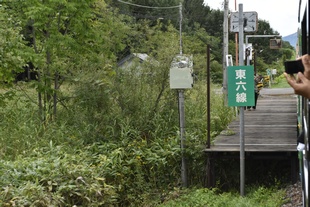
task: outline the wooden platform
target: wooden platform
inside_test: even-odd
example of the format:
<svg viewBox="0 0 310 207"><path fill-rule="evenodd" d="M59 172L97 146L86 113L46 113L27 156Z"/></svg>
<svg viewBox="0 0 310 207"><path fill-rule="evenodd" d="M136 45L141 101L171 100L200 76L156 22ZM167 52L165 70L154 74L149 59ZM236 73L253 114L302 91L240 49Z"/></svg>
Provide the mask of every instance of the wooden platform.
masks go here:
<svg viewBox="0 0 310 207"><path fill-rule="evenodd" d="M263 89L258 99L257 107L255 111L244 111L244 126L245 148L245 152L296 152L297 134L297 97L290 88L286 89ZM240 126L239 115L236 120L231 123L228 128L215 138L214 142L211 143L211 147L205 150L207 152L235 152L240 151Z"/></svg>
<svg viewBox="0 0 310 207"><path fill-rule="evenodd" d="M249 178L248 173L255 171L263 173L264 176L270 173L268 167L263 172L258 163L263 163L264 167L268 163L281 161L290 166L289 170L292 184L296 182L298 178L297 129L297 109L298 101L296 96L291 88L283 89L267 89L263 88L258 99L257 107L255 111L244 111L244 133L246 172L246 177ZM238 114L237 119L232 122L227 129L217 136L211 144L210 148L205 149L207 161L206 172L206 187L215 187L218 181L216 177L221 177L220 173L226 165L217 167L216 163L227 159L230 164L240 162L240 123ZM254 183L264 182L259 178L265 179L265 177L258 174ZM237 177L232 180L238 179Z"/></svg>

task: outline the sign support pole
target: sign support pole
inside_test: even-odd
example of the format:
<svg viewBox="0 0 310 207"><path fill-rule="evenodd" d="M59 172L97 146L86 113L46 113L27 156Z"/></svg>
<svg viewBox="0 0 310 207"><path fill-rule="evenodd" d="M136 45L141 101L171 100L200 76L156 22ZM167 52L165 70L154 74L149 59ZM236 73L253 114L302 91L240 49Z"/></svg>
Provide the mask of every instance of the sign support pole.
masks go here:
<svg viewBox="0 0 310 207"><path fill-rule="evenodd" d="M179 121L180 127L181 151L182 155L181 168L181 173L182 185L183 187L187 187L188 186L187 179L187 168L185 152L186 146L185 141L186 143L185 128L185 118L184 99L184 94L183 90L178 90L179 110ZM180 23L179 27L180 31L180 55L183 55L182 42L182 18L183 20L182 11L182 4L180 1L180 6L179 10L180 16Z"/></svg>
<svg viewBox="0 0 310 207"><path fill-rule="evenodd" d="M240 108L240 195L243 196L245 195L244 191L245 185L245 158L244 129L244 107L242 106L238 108ZM243 51L244 33L243 28L244 30L243 21L243 4L239 4L239 66L243 66L244 64L243 55L244 57Z"/></svg>
<svg viewBox="0 0 310 207"><path fill-rule="evenodd" d="M179 112L180 130L181 148L182 157L181 168L182 187L187 187L187 169L185 153L186 146L185 129L185 118L184 101L184 97L183 90L178 90L179 100Z"/></svg>

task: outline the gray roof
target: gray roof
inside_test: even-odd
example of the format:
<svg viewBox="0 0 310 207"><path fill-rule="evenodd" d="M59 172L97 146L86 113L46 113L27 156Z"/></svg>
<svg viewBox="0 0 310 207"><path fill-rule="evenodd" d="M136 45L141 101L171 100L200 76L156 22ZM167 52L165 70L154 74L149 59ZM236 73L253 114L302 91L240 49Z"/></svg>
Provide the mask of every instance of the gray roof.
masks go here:
<svg viewBox="0 0 310 207"><path fill-rule="evenodd" d="M146 53L133 53L129 55L124 58L120 61L118 63L118 67L122 67L125 63L131 61L132 59L137 57L142 62L146 61L149 57Z"/></svg>

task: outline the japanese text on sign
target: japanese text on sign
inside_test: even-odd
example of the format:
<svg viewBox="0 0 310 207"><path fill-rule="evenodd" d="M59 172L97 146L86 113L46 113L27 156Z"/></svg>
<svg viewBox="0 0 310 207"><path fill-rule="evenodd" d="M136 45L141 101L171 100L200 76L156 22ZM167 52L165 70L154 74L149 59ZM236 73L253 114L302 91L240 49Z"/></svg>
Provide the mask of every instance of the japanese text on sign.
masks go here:
<svg viewBox="0 0 310 207"><path fill-rule="evenodd" d="M236 102L245 102L247 101L246 96L247 98L247 94L245 93L246 89L246 82L242 82L243 79L246 79L246 71L241 69L237 70L235 70L236 74L236 79L241 81L237 82L236 83L237 86L236 91L237 91L236 96Z"/></svg>
<svg viewBox="0 0 310 207"><path fill-rule="evenodd" d="M231 106L250 106L254 105L254 70L253 66L230 66L227 68L228 78L228 105Z"/></svg>

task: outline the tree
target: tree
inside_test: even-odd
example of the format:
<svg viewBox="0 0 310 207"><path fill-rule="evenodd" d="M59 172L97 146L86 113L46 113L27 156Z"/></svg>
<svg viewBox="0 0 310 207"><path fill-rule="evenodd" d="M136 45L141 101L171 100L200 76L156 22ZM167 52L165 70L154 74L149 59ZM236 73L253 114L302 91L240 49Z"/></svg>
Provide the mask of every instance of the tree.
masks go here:
<svg viewBox="0 0 310 207"><path fill-rule="evenodd" d="M185 33L183 39L184 53L188 54L192 54L194 59L194 71L197 76L198 74L199 79L205 80L206 76L206 49L208 44L212 48L211 57L211 70L212 78L214 82L218 83L222 81L222 68L216 66L221 65L222 57L222 43L221 45L222 40L217 37L211 36L206 32L204 28L199 27L198 23L195 24L196 27L189 33Z"/></svg>
<svg viewBox="0 0 310 207"><path fill-rule="evenodd" d="M57 103L62 100L58 99L61 94L60 87L63 79L69 80L81 78L85 71L89 72L92 71L102 70L106 71L106 77L102 77L108 80L112 70L111 66L116 59L115 53L122 50L125 47L121 40L126 37L125 26L118 17L113 15L112 10L108 8L104 0L74 0L69 2L64 0L50 1L28 0L30 1L22 1L11 4L11 12L19 12L15 15L23 24L27 38L32 49L31 62L37 70L38 76L38 80L35 84L38 94L38 101L40 116L45 121L49 113L55 119L57 112Z"/></svg>
<svg viewBox="0 0 310 207"><path fill-rule="evenodd" d="M24 36L20 33L22 29L21 22L15 19L13 15L7 12L8 6L4 5L0 7L0 22L1 20L0 29L0 37L1 35L0 42L1 46L0 55L1 56L0 61L0 79L1 83L5 83L6 84L10 83L15 80L15 75L23 70L23 67L26 66L27 61L30 51L25 44Z"/></svg>
<svg viewBox="0 0 310 207"><path fill-rule="evenodd" d="M184 8L183 7L184 19L184 26L185 30L183 31L190 32L195 27L195 23L197 23L202 27L206 29L208 28L209 23L206 19L210 13L211 11L209 6L205 6L203 0L186 0L183 2Z"/></svg>
<svg viewBox="0 0 310 207"><path fill-rule="evenodd" d="M278 50L270 49L269 42L269 40L273 38L274 37L263 37L261 38L251 38L250 41L259 56L266 64L270 64L280 58L281 58L282 54L281 54L280 50ZM273 30L270 26L269 22L265 20L258 20L258 30L255 34L270 35L274 35L278 37L279 33Z"/></svg>

